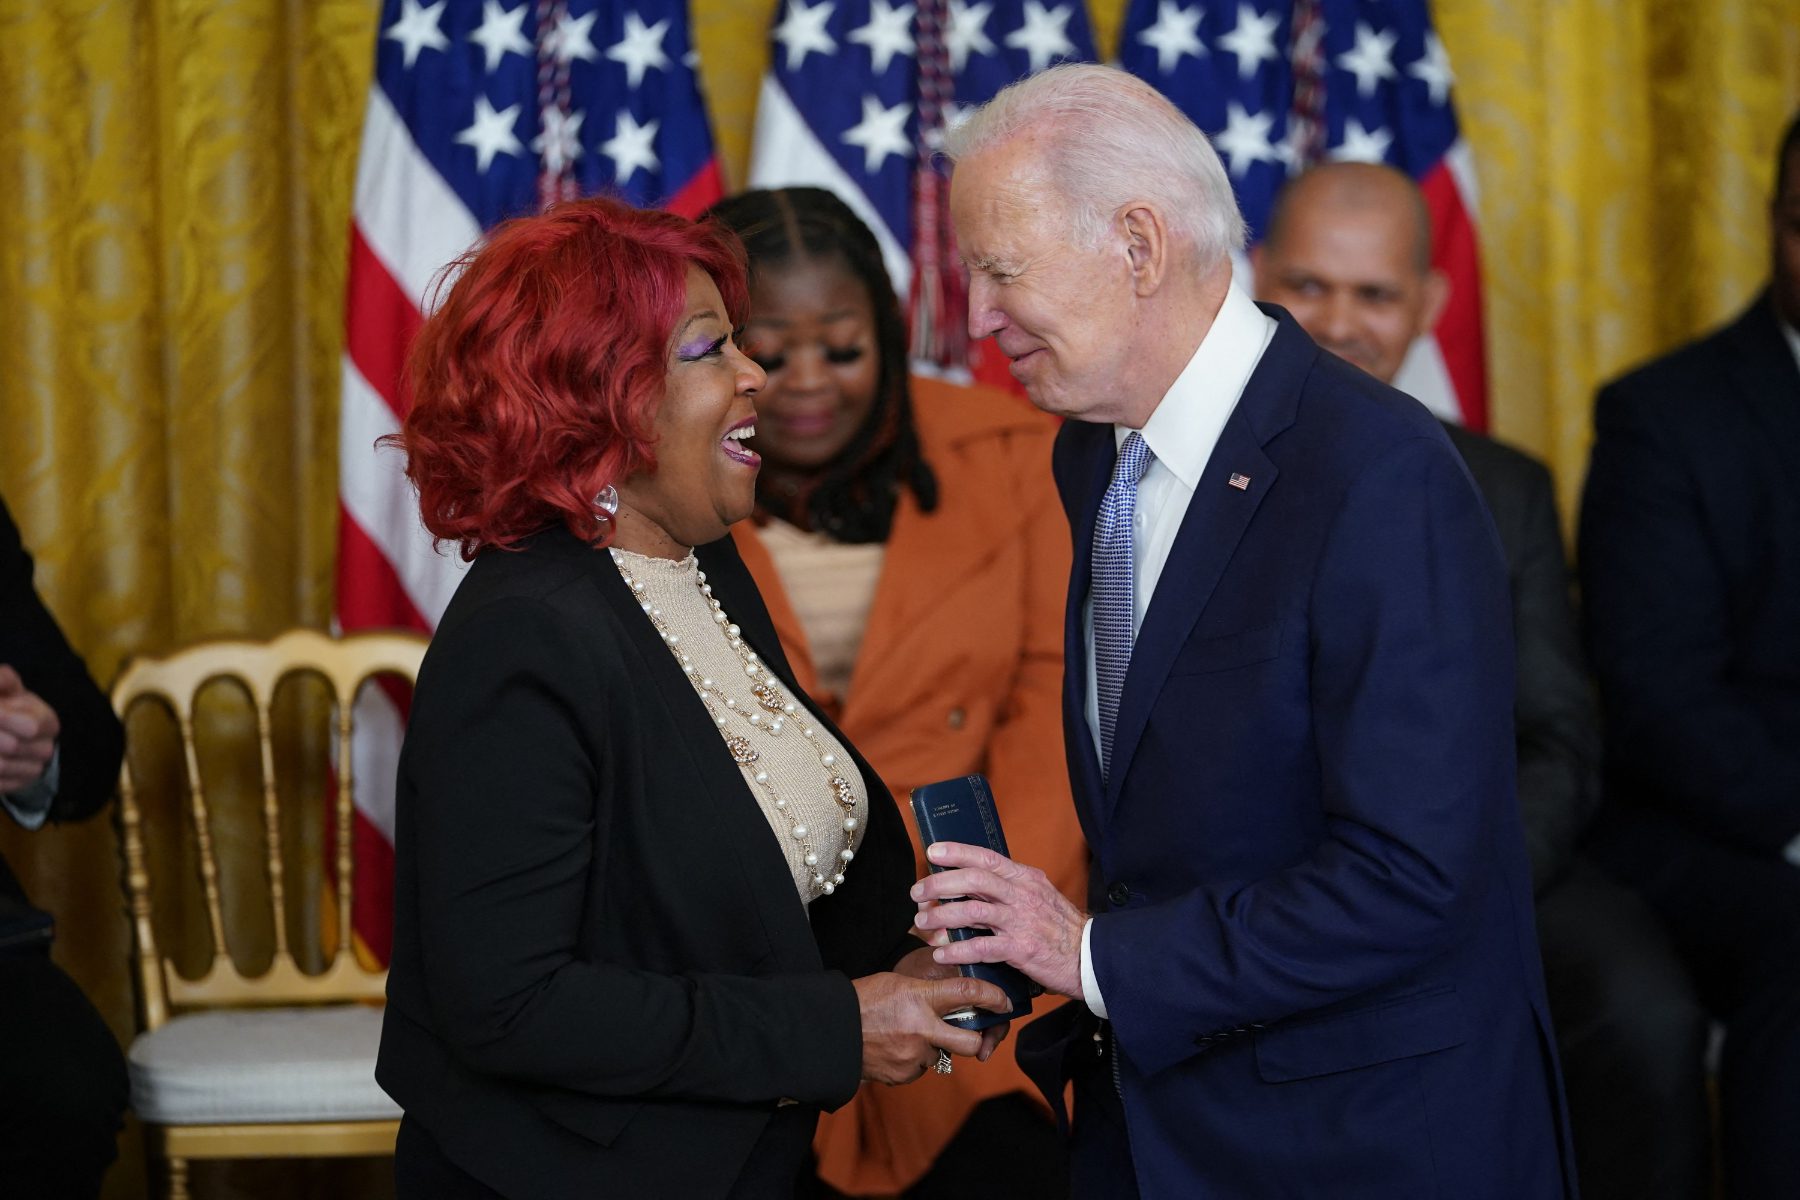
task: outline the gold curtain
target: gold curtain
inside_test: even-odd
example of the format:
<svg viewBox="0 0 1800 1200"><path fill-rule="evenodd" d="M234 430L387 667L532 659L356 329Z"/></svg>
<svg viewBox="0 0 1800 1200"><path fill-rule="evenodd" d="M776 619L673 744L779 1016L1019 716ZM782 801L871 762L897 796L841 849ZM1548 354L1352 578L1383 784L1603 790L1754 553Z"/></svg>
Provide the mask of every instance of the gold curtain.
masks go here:
<svg viewBox="0 0 1800 1200"><path fill-rule="evenodd" d="M330 611L335 509L336 408L345 232L379 4L365 0L0 0L0 306L11 326L0 338L0 489L39 560L39 587L103 683L126 655L224 634L266 635L293 624L324 626ZM1730 315L1767 275L1768 203L1775 139L1800 102L1800 0L1438 0L1433 9L1458 76L1457 99L1477 168L1495 429L1551 462L1570 518L1584 467L1591 396L1598 381ZM133 1024L113 834L105 821L25 836L0 819L0 850L62 924L58 953L124 1037ZM742 179L773 0L692 0L703 70L728 179ZM1124 0L1092 0L1102 52L1114 47ZM138 1194L131 1161L114 1173L111 1196Z"/></svg>
<svg viewBox="0 0 1800 1200"><path fill-rule="evenodd" d="M0 490L38 560L38 587L98 680L109 683L123 657L222 634L266 635L293 624L321 626L329 619L335 512L336 387L347 207L379 6L356 0L0 0L0 307L10 326L0 338ZM28 835L0 817L0 848L34 899L58 915L57 954L125 1041L134 1029L134 1007L115 833L105 817ZM208 1195L341 1194L308 1167L277 1176L256 1169L196 1172ZM129 1132L107 1188L109 1200L145 1194L141 1142Z"/></svg>
<svg viewBox="0 0 1800 1200"><path fill-rule="evenodd" d="M1546 458L1556 473L1566 523L1572 521L1586 464L1592 399L1597 384L1735 314L1769 275L1769 204L1778 138L1800 104L1800 0L1438 0L1434 10L1458 80L1459 110L1478 176L1488 355L1496 433Z"/></svg>

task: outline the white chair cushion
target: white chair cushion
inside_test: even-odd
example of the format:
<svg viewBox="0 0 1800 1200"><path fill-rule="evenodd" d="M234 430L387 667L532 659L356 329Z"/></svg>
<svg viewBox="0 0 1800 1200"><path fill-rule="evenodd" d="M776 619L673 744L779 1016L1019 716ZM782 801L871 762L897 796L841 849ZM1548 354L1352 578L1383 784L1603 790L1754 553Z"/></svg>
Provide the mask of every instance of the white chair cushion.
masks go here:
<svg viewBox="0 0 1800 1200"><path fill-rule="evenodd" d="M376 1084L373 1072L383 1013L380 1007L347 1005L323 1007L208 1011L176 1017L163 1026L134 1040L128 1054L133 1108L143 1120L164 1124L231 1124L399 1119L402 1110Z"/></svg>

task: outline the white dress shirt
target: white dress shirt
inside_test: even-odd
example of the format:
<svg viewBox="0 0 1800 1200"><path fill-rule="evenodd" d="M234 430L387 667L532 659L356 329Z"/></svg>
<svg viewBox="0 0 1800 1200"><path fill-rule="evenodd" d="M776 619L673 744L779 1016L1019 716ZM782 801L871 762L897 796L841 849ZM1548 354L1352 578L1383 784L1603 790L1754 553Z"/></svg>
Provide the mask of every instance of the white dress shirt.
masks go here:
<svg viewBox="0 0 1800 1200"><path fill-rule="evenodd" d="M44 825L56 796L60 780L60 744L55 747L44 773L37 781L18 792L0 796L0 802L17 823L27 830L36 830Z"/></svg>
<svg viewBox="0 0 1800 1200"><path fill-rule="evenodd" d="M1154 457L1138 485L1133 531L1133 636L1137 635L1190 502L1220 436L1277 326L1233 283L1204 339L1140 431ZM1084 639L1087 667L1086 719L1098 753L1099 731L1091 596L1083 605ZM1103 1020L1107 1015L1093 968L1090 945L1094 921L1090 917L1083 929L1080 958L1082 987L1087 1006ZM1114 426L1117 446L1134 430Z"/></svg>

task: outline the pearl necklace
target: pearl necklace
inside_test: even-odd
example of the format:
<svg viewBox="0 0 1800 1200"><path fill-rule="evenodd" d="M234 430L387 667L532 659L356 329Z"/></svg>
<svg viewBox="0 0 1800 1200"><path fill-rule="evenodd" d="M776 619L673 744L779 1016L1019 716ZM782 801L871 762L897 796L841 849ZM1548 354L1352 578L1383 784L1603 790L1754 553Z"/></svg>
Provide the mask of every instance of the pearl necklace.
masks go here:
<svg viewBox="0 0 1800 1200"><path fill-rule="evenodd" d="M742 639L740 626L730 621L706 580L706 572L695 569L696 586L711 608L712 620L742 663L756 704L741 704L714 680L703 676L680 645L681 636L667 627L661 610L645 598L646 584L632 576L622 554L616 549L609 551L616 568L703 703L734 761L742 766L753 766L762 755L745 734L729 731L729 714L740 719L754 732L774 739L783 736L789 717L800 721L800 734L817 752L831 797L842 810L843 845L829 876L812 839L812 829L796 818L788 832L801 846L803 863L813 870L811 882L817 894L829 896L844 882L844 873L855 854L852 847L860 821L856 814L857 800L853 786L836 770L837 756L820 745L815 727L807 725L798 705L782 693L772 672L761 664L757 653ZM785 816L790 801L777 794L767 770L758 769L750 776L777 811Z"/></svg>

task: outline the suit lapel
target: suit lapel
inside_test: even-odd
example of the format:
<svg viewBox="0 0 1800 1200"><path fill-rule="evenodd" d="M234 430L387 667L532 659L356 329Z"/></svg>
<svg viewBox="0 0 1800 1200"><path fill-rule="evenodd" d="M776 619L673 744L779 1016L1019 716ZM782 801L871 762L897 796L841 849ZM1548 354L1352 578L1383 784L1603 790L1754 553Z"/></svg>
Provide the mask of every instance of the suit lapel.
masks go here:
<svg viewBox="0 0 1800 1200"><path fill-rule="evenodd" d="M937 607L955 598L957 588L1001 548L1018 535L1023 523L1019 513L997 511L993 496L961 496L930 514L922 513L909 490L901 493L846 695L835 696L837 718L848 725L858 721L859 699L879 694L883 677L909 674L916 665L907 658L907 630L931 627ZM733 542L761 591L780 641L791 656L795 676L807 694L816 696L820 686L807 637L766 545L749 521L733 527Z"/></svg>
<svg viewBox="0 0 1800 1200"><path fill-rule="evenodd" d="M1093 530L1116 455L1111 426L1068 421L1059 435L1071 449L1069 478L1061 481L1070 513L1073 542L1072 568L1065 610L1064 692L1063 702L1066 751L1078 817L1090 845L1098 846L1103 782L1092 730L1087 720L1088 664L1084 613L1090 582Z"/></svg>
<svg viewBox="0 0 1800 1200"><path fill-rule="evenodd" d="M906 642L898 633L903 627L917 625L932 599L943 594L969 570L958 551L963 547L954 539L944 538L933 544L927 515L920 512L910 489L902 489L885 546L876 586L845 696L840 698L846 718L850 720L855 699L871 694L871 678L878 679L888 655ZM956 559L953 572L945 572L945 559Z"/></svg>
<svg viewBox="0 0 1800 1200"><path fill-rule="evenodd" d="M764 663L791 692L798 694L795 673L787 659L756 582L739 555L733 538L726 538L697 549L699 560L718 596L753 646L769 646L766 652L759 649ZM878 773L830 714L813 705L817 725L839 744L862 776L869 803L869 819L864 846L879 827L889 825L903 875L910 881L912 860L892 797ZM822 906L847 903L874 904L879 911L881 902L868 900L865 888L851 888L848 883L832 897L816 899L802 914L809 919L808 929L817 932ZM783 855L753 799L751 806L773 856L774 867L788 895L794 894L794 885ZM813 944L833 962L854 961L855 953L842 944L833 944L826 933ZM713 735L741 790L745 785L714 731ZM876 857L864 854L858 859L866 873ZM907 923L903 920L894 932L903 932ZM860 939L864 934L859 928L854 935Z"/></svg>
<svg viewBox="0 0 1800 1200"><path fill-rule="evenodd" d="M1154 702L1163 687L1175 655L1191 633L1243 535L1278 473L1244 424L1228 422L1193 495L1158 581L1133 649L1121 696L1112 762L1105 791L1102 816L1110 817ZM1242 490L1228 485L1227 478L1235 473L1249 477L1252 486Z"/></svg>
<svg viewBox="0 0 1800 1200"><path fill-rule="evenodd" d="M1730 331L1738 352L1732 356L1731 375L1748 407L1774 440L1784 449L1783 461L1800 465L1800 369L1777 322L1770 295L1766 290ZM1790 481L1800 477L1800 469L1789 474Z"/></svg>
<svg viewBox="0 0 1800 1200"><path fill-rule="evenodd" d="M1019 538L1024 515L1007 507L1010 498L1004 489L982 486L982 480L956 494L966 481L953 478L940 478L943 499L931 514L921 511L910 488L901 491L865 629L844 702L843 714L847 724L856 722L860 700L879 695L883 677L908 676L917 668L909 655L908 631L931 627L944 619L938 614L943 605L961 603L960 587L1008 544Z"/></svg>
<svg viewBox="0 0 1800 1200"><path fill-rule="evenodd" d="M817 959L818 952L780 846L730 754L696 694L604 551L588 551L592 577L617 617L626 643L639 660L636 675L664 706L672 725L670 743L684 748L702 779L703 794L688 799L703 807L717 837L734 847L764 927L790 952ZM701 548L701 565L727 613L744 628L745 636L788 688L793 689L792 673L767 616L734 551L726 552L737 571L713 572L716 546Z"/></svg>
<svg viewBox="0 0 1800 1200"><path fill-rule="evenodd" d="M868 946L868 929L890 925L896 937L910 924L903 910L896 925L891 905L899 899L899 887L911 881L912 857L894 800L876 771L830 715L813 706L818 726L840 745L861 774L869 804L864 846L853 881L892 879L892 870L884 876L876 864L891 856L903 879L890 896L870 892L871 883L840 888L834 896L817 898L808 909L786 906L782 911L801 913L809 949L838 969L851 970L851 964L864 964L853 973L884 969L890 964L878 958L885 946ZM726 538L696 550L702 566L721 601L753 646L768 646L761 659L791 692L797 692L794 675L754 578L739 555L733 538ZM750 807L770 853L779 884L776 894L794 895L794 885L783 855L753 798ZM714 731L710 731L740 790L745 789L741 778ZM866 921L845 915L845 904L870 915ZM869 839L878 837L893 849L882 853ZM759 902L766 912L771 904L759 894Z"/></svg>
<svg viewBox="0 0 1800 1200"><path fill-rule="evenodd" d="M1317 348L1285 311L1276 306L1258 305L1279 324L1205 466L1158 581L1135 644L1122 690L1112 761L1101 806L1101 820L1110 819L1134 755L1177 652L1191 634L1260 505L1277 481L1278 470L1262 446L1293 423L1301 386L1318 355ZM1248 477L1248 487L1232 486L1233 475Z"/></svg>

